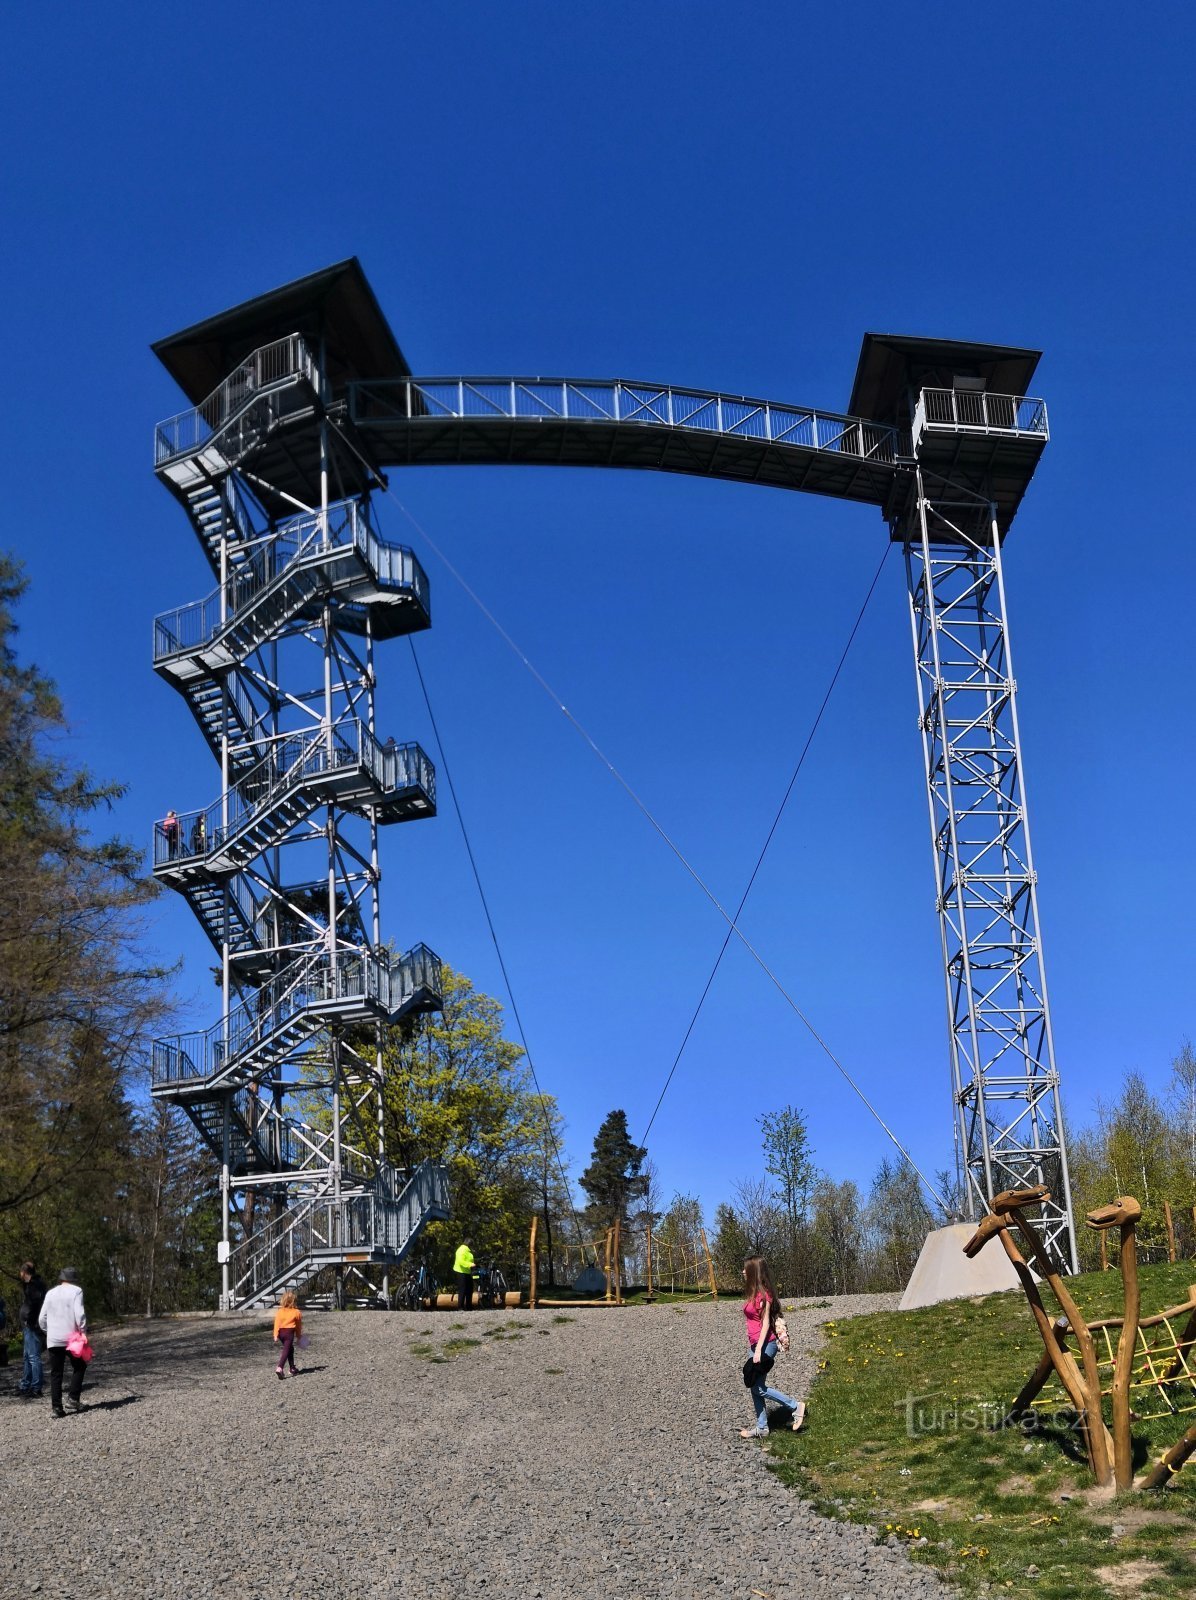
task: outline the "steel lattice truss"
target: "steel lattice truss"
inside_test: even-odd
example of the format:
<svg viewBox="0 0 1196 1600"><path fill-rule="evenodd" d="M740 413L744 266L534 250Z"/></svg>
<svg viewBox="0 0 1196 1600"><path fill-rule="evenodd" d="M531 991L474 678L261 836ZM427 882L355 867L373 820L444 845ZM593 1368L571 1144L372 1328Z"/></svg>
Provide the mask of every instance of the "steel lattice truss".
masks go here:
<svg viewBox="0 0 1196 1600"><path fill-rule="evenodd" d="M1075 1252L1061 1110L1039 934L1036 884L1025 807L1014 679L1010 658L999 540L989 504L918 471L914 506L906 521L905 550L949 1017L952 1078L959 1151L973 1199L984 1210L993 1193L1043 1184L1060 1198L1043 1207L1041 1222L1047 1246L1070 1265Z"/></svg>

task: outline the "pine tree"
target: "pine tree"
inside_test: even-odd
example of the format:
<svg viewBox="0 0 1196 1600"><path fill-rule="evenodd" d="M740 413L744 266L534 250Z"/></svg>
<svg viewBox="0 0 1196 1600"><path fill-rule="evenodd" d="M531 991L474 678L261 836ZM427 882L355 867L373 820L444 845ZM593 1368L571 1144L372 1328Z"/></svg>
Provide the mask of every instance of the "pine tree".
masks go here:
<svg viewBox="0 0 1196 1600"><path fill-rule="evenodd" d="M589 1199L586 1214L587 1221L595 1232L603 1232L617 1220L626 1227L630 1203L643 1197L646 1185L642 1169L647 1155L646 1148L634 1145L630 1138L625 1110L615 1109L602 1122L594 1141L591 1162L579 1180Z"/></svg>

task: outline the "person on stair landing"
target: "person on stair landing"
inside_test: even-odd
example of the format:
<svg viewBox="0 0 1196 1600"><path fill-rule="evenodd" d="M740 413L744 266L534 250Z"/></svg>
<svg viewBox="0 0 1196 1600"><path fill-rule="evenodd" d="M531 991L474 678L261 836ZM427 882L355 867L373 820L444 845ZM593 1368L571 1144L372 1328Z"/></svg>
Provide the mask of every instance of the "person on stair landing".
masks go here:
<svg viewBox="0 0 1196 1600"><path fill-rule="evenodd" d="M806 1408L805 1404L767 1385L767 1376L774 1364L778 1346L773 1325L778 1314L778 1302L765 1259L760 1256L751 1256L744 1262L743 1275L748 1297L743 1305L750 1356L743 1369L744 1383L749 1389L755 1413L755 1426L740 1430L740 1437L745 1439L767 1437L769 1430L767 1400L772 1401L792 1413L791 1429L796 1432L803 1426Z"/></svg>
<svg viewBox="0 0 1196 1600"><path fill-rule="evenodd" d="M273 1329L273 1341L281 1345L281 1351L275 1371L279 1380L285 1380L284 1367L288 1365L292 1376L298 1372L294 1356L295 1345L302 1333L302 1315L298 1307L296 1294L292 1291L285 1291L275 1314Z"/></svg>

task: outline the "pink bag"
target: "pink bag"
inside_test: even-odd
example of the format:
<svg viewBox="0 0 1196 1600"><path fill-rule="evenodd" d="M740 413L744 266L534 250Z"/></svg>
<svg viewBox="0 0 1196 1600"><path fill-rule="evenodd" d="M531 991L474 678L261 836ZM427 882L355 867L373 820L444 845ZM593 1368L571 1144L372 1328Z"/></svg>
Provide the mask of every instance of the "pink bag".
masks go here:
<svg viewBox="0 0 1196 1600"><path fill-rule="evenodd" d="M68 1338L66 1348L71 1355L86 1362L90 1362L94 1356L94 1351L82 1329L74 1329Z"/></svg>

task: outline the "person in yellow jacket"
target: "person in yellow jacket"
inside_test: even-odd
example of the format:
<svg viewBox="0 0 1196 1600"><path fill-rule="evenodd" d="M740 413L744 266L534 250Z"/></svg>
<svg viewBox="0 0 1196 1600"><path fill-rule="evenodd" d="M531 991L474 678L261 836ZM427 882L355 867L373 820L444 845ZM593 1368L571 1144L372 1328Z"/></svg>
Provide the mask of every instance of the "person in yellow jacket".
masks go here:
<svg viewBox="0 0 1196 1600"><path fill-rule="evenodd" d="M273 1341L281 1344L281 1352L275 1371L279 1380L285 1379L284 1364L288 1364L293 1375L298 1372L294 1357L295 1346L302 1333L302 1315L298 1307L296 1293L287 1290L283 1295L274 1317Z"/></svg>
<svg viewBox="0 0 1196 1600"><path fill-rule="evenodd" d="M458 1309L465 1312L472 1308L473 1278L475 1263L470 1238L465 1238L456 1251L453 1266L453 1270L458 1286Z"/></svg>

